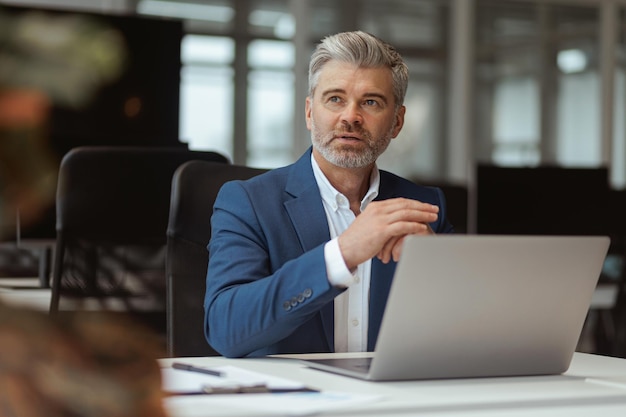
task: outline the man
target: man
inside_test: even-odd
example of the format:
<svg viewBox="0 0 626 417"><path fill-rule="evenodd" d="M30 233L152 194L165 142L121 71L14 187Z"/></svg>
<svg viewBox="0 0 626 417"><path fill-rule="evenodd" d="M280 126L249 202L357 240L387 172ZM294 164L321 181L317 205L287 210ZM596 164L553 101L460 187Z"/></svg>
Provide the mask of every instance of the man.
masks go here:
<svg viewBox="0 0 626 417"><path fill-rule="evenodd" d="M309 95L306 100L306 121L314 145L295 163L248 180L227 183L221 189L214 206L205 302L205 331L208 342L222 355L234 357L289 353L357 351L373 350L403 238L410 234L428 234L453 232L446 217L444 196L439 189L419 186L376 167L376 160L402 128L405 114L403 102L408 82L408 69L393 47L364 32L349 32L326 37L313 53L309 69Z"/></svg>

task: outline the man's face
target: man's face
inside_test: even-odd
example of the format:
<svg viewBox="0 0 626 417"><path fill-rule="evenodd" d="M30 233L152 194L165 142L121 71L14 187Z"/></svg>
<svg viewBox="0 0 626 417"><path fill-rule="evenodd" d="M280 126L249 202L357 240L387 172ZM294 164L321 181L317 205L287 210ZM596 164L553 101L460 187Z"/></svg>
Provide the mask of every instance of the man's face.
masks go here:
<svg viewBox="0 0 626 417"><path fill-rule="evenodd" d="M311 132L314 151L332 164L343 168L357 168L366 167L374 163L380 154L384 152L391 140L397 136L403 125L405 109L403 105L396 111L391 72L388 68L359 68L343 62L331 61L325 65L320 74L318 83L311 97L306 99L306 119L307 127Z"/></svg>

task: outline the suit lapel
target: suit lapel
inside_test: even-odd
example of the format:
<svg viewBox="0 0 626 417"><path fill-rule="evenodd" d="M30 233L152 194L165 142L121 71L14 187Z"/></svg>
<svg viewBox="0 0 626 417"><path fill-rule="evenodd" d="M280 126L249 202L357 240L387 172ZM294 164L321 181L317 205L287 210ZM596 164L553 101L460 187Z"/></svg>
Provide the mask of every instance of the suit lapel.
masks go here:
<svg viewBox="0 0 626 417"><path fill-rule="evenodd" d="M330 234L327 220L318 186L315 180L310 160L311 156L310 148L291 168L288 177L285 190L288 195L285 200L284 205L301 244L304 253L330 240ZM334 351L334 303L329 303L320 312L325 333L329 346L329 351Z"/></svg>
<svg viewBox="0 0 626 417"><path fill-rule="evenodd" d="M319 189L315 180L310 161L310 152L307 152L291 167L285 189L288 195L285 200L284 205L298 236L304 252L306 252L316 247L330 239L328 224ZM319 225L324 225L327 227L319 227Z"/></svg>

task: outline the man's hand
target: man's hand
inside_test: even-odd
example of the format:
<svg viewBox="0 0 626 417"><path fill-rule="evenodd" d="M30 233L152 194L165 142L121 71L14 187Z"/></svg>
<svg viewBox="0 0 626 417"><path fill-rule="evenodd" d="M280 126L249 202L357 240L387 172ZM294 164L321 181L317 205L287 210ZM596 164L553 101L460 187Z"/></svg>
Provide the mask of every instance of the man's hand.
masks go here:
<svg viewBox="0 0 626 417"><path fill-rule="evenodd" d="M437 221L439 208L433 205L415 200L402 198L379 201L374 201L368 204L365 210L357 216L354 222L339 236L338 241L340 249L347 267L351 270L357 267L361 263L376 256L384 263L388 263L392 258L397 261L400 255L403 240L406 235L414 234L418 235L434 234L428 223Z"/></svg>

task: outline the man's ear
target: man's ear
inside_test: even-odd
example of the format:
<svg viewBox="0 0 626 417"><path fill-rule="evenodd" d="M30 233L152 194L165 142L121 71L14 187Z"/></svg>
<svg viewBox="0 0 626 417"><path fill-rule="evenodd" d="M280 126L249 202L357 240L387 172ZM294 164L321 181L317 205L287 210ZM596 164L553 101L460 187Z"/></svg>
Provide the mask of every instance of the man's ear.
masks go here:
<svg viewBox="0 0 626 417"><path fill-rule="evenodd" d="M406 110L406 106L401 106L396 113L395 118L395 125L393 130L392 135L393 138L397 137L401 130L404 124L404 119Z"/></svg>

